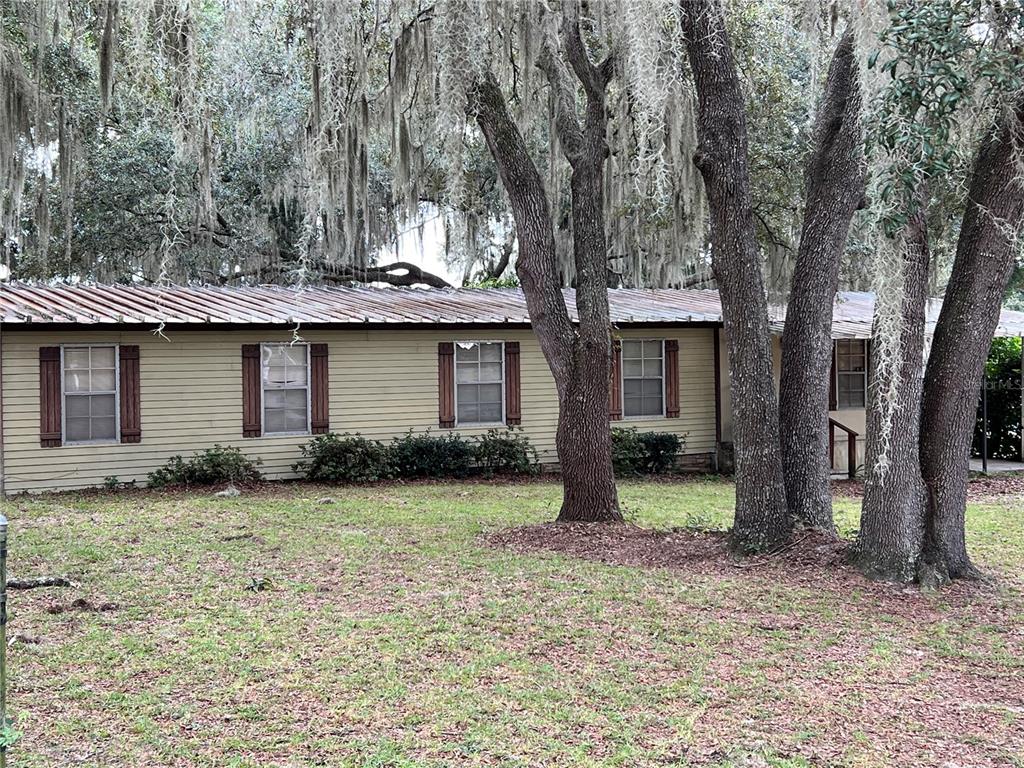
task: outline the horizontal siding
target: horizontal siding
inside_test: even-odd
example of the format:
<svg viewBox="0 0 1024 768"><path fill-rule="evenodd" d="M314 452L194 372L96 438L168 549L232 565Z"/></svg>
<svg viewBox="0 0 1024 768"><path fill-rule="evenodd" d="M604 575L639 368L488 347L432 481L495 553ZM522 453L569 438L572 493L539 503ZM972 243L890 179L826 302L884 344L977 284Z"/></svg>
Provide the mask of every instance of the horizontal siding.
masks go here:
<svg viewBox="0 0 1024 768"><path fill-rule="evenodd" d="M213 444L237 446L248 456L263 459L262 470L270 479L293 477L291 465L301 458L299 447L309 436L242 438L241 344L291 340L291 331L176 331L165 339L143 331L3 331L3 379L4 476L7 493L84 487L102 484L107 475L144 484L147 475L177 453L186 457ZM335 432L350 432L385 441L411 430L441 432L438 425L437 343L443 341L485 337L434 330L317 331L302 333L304 341L329 343L330 428ZM139 344L142 443L41 448L39 442L38 347L85 342ZM677 338L679 345L680 418L617 421L615 426L633 426L642 431L671 431L685 436L687 453L706 453L714 450L713 330L623 331L622 337ZM486 338L521 342L522 427L547 463L557 462L554 441L557 419L557 399L553 382L536 340L529 331L489 332ZM485 427L454 430L468 436L483 434Z"/></svg>

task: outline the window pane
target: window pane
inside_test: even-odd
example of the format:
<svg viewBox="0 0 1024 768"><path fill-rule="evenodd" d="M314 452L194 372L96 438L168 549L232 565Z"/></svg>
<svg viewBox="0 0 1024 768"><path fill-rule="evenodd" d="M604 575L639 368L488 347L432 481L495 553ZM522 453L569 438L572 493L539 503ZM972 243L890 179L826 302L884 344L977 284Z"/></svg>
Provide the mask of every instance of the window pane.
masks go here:
<svg viewBox="0 0 1024 768"><path fill-rule="evenodd" d="M84 370L89 368L89 352L88 348L64 348L64 361L65 369L74 370Z"/></svg>
<svg viewBox="0 0 1024 768"><path fill-rule="evenodd" d="M458 362L475 362L479 360L479 345L473 343L469 344L459 343L456 346L456 358Z"/></svg>
<svg viewBox="0 0 1024 768"><path fill-rule="evenodd" d="M267 409L277 409L285 407L286 403L284 390L279 390L269 389L264 391L264 404Z"/></svg>
<svg viewBox="0 0 1024 768"><path fill-rule="evenodd" d="M66 434L66 440L70 442L85 441L90 439L90 420L88 417L76 418L67 417L65 422Z"/></svg>
<svg viewBox="0 0 1024 768"><path fill-rule="evenodd" d="M643 375L643 363L641 360L623 359L623 370L624 376L631 377L639 377Z"/></svg>
<svg viewBox="0 0 1024 768"><path fill-rule="evenodd" d="M286 431L306 431L306 411L304 403L302 409L290 408L284 411L285 415Z"/></svg>
<svg viewBox="0 0 1024 768"><path fill-rule="evenodd" d="M265 432L270 433L286 431L286 423L284 411L279 409L274 409L265 411Z"/></svg>
<svg viewBox="0 0 1024 768"><path fill-rule="evenodd" d="M67 408L66 414L69 419L75 417L88 417L90 412L90 405L88 397L75 395L77 396L70 396L66 398Z"/></svg>
<svg viewBox="0 0 1024 768"><path fill-rule="evenodd" d="M630 358L642 358L642 342L634 340L624 340L622 343L622 355L623 359Z"/></svg>
<svg viewBox="0 0 1024 768"><path fill-rule="evenodd" d="M64 381L65 392L88 392L89 388L90 376L88 371L65 371Z"/></svg>
<svg viewBox="0 0 1024 768"><path fill-rule="evenodd" d="M115 435L115 417L108 417L92 418L92 432L91 439L95 440L108 439L114 439Z"/></svg>
<svg viewBox="0 0 1024 768"><path fill-rule="evenodd" d="M660 358L661 356L662 345L660 341L643 341L643 354L645 358Z"/></svg>
<svg viewBox="0 0 1024 768"><path fill-rule="evenodd" d="M476 402L470 403L460 401L458 405L457 416L459 423L464 424L479 423L479 410Z"/></svg>
<svg viewBox="0 0 1024 768"><path fill-rule="evenodd" d="M496 423L502 421L502 410L501 403L480 404L480 423Z"/></svg>
<svg viewBox="0 0 1024 768"><path fill-rule="evenodd" d="M476 362L467 364L461 363L457 364L457 382L462 383L474 383L479 381L479 366Z"/></svg>
<svg viewBox="0 0 1024 768"><path fill-rule="evenodd" d="M642 391L642 379L626 379L623 383L623 389L625 397L635 397L640 395Z"/></svg>
<svg viewBox="0 0 1024 768"><path fill-rule="evenodd" d="M115 414L115 397L112 393L105 395L94 395L89 397L90 403L90 412L93 417L101 416L106 417L113 417ZM85 399L72 397L70 400Z"/></svg>
<svg viewBox="0 0 1024 768"><path fill-rule="evenodd" d="M624 415L629 416L633 416L642 415L642 399L639 397L624 397Z"/></svg>
<svg viewBox="0 0 1024 768"><path fill-rule="evenodd" d="M479 402L484 403L496 403L500 404L502 401L502 384L486 384L478 386Z"/></svg>
<svg viewBox="0 0 1024 768"><path fill-rule="evenodd" d="M660 377L662 368L660 359L645 359L643 363L643 375L647 377Z"/></svg>
<svg viewBox="0 0 1024 768"><path fill-rule="evenodd" d="M459 403L474 404L478 403L478 385L472 384L466 384L458 386L457 397Z"/></svg>
<svg viewBox="0 0 1024 768"><path fill-rule="evenodd" d="M480 345L480 358L482 362L500 362L501 360L502 345L497 343L488 343Z"/></svg>
<svg viewBox="0 0 1024 768"><path fill-rule="evenodd" d="M90 349L91 355L91 367L95 369L98 368L108 368L113 369L115 366L115 358L114 347L93 347Z"/></svg>
<svg viewBox="0 0 1024 768"><path fill-rule="evenodd" d="M480 364L480 380L488 382L498 382L502 381L502 366L500 362L494 363L489 363L485 362Z"/></svg>
<svg viewBox="0 0 1024 768"><path fill-rule="evenodd" d="M307 370L304 364L300 366L287 366L286 373L285 385L292 386L304 387L307 383Z"/></svg>
<svg viewBox="0 0 1024 768"><path fill-rule="evenodd" d="M660 377L655 379L646 379L642 380L642 386L641 390L644 396L650 397L655 396L660 397L661 393L661 381Z"/></svg>
<svg viewBox="0 0 1024 768"><path fill-rule="evenodd" d="M663 411L661 396L652 397L646 396L643 401L644 415L655 416L661 416Z"/></svg>
<svg viewBox="0 0 1024 768"><path fill-rule="evenodd" d="M113 391L115 388L115 375L113 370L93 370L91 374L91 391Z"/></svg>
<svg viewBox="0 0 1024 768"><path fill-rule="evenodd" d="M303 344L297 344L293 345L287 345L280 347L282 354L282 359L290 366L305 368L307 356L307 347Z"/></svg>

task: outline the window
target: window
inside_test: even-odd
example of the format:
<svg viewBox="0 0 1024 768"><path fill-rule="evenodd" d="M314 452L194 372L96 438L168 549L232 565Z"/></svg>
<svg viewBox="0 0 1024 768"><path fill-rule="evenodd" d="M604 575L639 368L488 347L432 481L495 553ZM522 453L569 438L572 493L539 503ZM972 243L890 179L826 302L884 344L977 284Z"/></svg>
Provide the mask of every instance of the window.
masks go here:
<svg viewBox="0 0 1024 768"><path fill-rule="evenodd" d="M112 441L117 439L117 408L118 396L117 347L113 345L66 346L62 348L62 373L64 405L64 440L69 443Z"/></svg>
<svg viewBox="0 0 1024 768"><path fill-rule="evenodd" d="M309 368L308 345L299 343L261 344L261 365L263 412L263 434L309 433Z"/></svg>
<svg viewBox="0 0 1024 768"><path fill-rule="evenodd" d="M621 355L623 387L623 413L625 417L664 416L664 390L663 369L664 349L662 340L622 340L621 345Z"/></svg>
<svg viewBox="0 0 1024 768"><path fill-rule="evenodd" d="M502 422L504 414L504 372L503 367L504 351L502 342L457 342L455 346L456 352L456 405L457 423L461 425L480 424L497 424Z"/></svg>
<svg viewBox="0 0 1024 768"><path fill-rule="evenodd" d="M866 403L867 379L867 344L865 340L853 339L841 339L836 342L836 380L837 407L841 409L852 408L864 408Z"/></svg>

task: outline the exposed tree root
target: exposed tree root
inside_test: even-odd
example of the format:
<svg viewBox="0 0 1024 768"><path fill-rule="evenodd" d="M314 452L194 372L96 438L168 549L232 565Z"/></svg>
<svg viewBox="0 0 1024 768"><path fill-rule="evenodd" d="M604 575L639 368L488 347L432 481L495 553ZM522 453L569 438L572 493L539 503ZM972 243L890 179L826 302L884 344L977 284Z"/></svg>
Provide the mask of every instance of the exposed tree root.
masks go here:
<svg viewBox="0 0 1024 768"><path fill-rule="evenodd" d="M6 588L14 590L25 590L43 587L74 587L78 585L66 577L60 576L51 576L47 577L42 577L23 579L8 579Z"/></svg>

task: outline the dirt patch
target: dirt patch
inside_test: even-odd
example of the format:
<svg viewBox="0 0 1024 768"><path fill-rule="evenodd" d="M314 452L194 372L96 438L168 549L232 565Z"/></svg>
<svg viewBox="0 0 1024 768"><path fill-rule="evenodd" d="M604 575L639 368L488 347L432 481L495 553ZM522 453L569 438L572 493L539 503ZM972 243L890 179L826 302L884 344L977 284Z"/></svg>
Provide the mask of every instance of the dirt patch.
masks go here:
<svg viewBox="0 0 1024 768"><path fill-rule="evenodd" d="M114 603L107 601L94 603L84 598L77 598L68 604L56 603L49 604L46 608L46 612L52 615L57 615L65 613L76 612L99 613L114 611L119 607Z"/></svg>
<svg viewBox="0 0 1024 768"><path fill-rule="evenodd" d="M986 476L978 474L970 476L968 487L968 500L974 502L998 501L1010 497L1024 497L1024 473L1011 472L995 474ZM833 496L839 498L860 499L863 495L863 479L854 479L852 480L833 480L832 485Z"/></svg>

